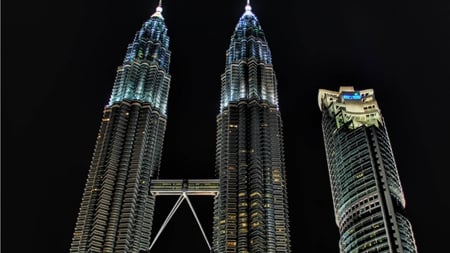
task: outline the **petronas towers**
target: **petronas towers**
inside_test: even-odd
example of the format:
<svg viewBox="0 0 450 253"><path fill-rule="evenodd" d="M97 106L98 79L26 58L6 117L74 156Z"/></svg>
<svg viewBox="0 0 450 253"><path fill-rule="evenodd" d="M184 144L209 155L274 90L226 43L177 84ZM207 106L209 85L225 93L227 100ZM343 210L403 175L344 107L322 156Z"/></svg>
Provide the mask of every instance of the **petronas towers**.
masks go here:
<svg viewBox="0 0 450 253"><path fill-rule="evenodd" d="M189 199L190 195L205 195L214 197L212 240L202 231L210 251L217 253L237 252L242 253L278 253L291 252L286 171L284 153L282 117L278 106L277 81L268 44L262 28L248 1L245 9L236 26L226 53L225 70L221 76L221 89L219 111L217 118L215 179L159 179L159 172L167 120L167 108L171 76L169 71L171 52L169 48L169 39L160 3L155 12L142 26L128 46L122 65L118 67L110 99L104 110L73 236L70 253L128 253L149 252L165 225L183 201L187 201L200 227L200 223ZM340 145L346 145L344 137L356 135L348 131L347 123L338 121L336 114L343 106L331 112L330 108L342 100L350 104L361 97L339 98L341 94L321 90L319 104L323 114L324 135L332 187L338 225L342 233L341 252L416 252L410 224L403 214L404 201L394 162L389 152L383 162L388 173L383 180L380 168L362 167L355 162L345 165L345 157L339 157L335 155ZM157 196L174 195L180 196L158 234L153 227L153 218ZM374 147L387 152L391 149L383 125L379 126L374 118L376 127L358 131L371 148L364 151L370 153ZM361 228L354 224L364 221L364 217L353 214L350 204L364 205L370 203L370 211L384 212L369 224L374 228L365 234L355 229L366 229L366 224ZM351 203L341 197L347 189L342 182L343 175L356 182L364 176L365 186L373 188L373 192L364 191L357 202L350 195ZM374 141L383 142L381 146L371 146ZM389 190L385 185L378 185L388 179ZM360 160L359 152L352 154ZM375 175L365 177L371 170ZM333 125L336 121L344 127ZM368 240L366 236L378 237Z"/></svg>
<svg viewBox="0 0 450 253"><path fill-rule="evenodd" d="M169 40L160 5L157 10L136 34L133 42L129 44L123 63L118 69L110 100L104 111L74 234L70 252L110 252L118 253L147 251L150 247L153 215L155 204L155 187L160 192L177 186L177 182L157 182L167 118L167 104L170 80L169 69L170 59ZM290 252L285 166L284 161L281 118L277 103L277 83L271 60L271 54L261 27L248 4L236 28L227 54L225 72L222 76L220 112L217 118L217 137L216 172L219 182L218 189L214 189L214 182L192 183L180 192L186 197L194 189L209 187L209 192L216 192L214 199L214 220L212 252Z"/></svg>

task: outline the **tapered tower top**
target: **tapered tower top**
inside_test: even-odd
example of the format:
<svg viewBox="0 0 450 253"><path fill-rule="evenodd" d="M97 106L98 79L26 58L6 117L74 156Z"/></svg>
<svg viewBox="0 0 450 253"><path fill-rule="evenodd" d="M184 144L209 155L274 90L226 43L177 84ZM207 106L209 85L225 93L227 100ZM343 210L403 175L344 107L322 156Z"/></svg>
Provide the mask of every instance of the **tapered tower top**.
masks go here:
<svg viewBox="0 0 450 253"><path fill-rule="evenodd" d="M162 13L161 0L159 3L154 14L148 19L136 33L133 41L128 45L126 54L122 66L119 67L109 104L110 106L114 103L124 100L135 100L152 104L153 108L158 108L164 115L166 111L169 85L170 81L169 68L170 61L169 38Z"/></svg>
<svg viewBox="0 0 450 253"><path fill-rule="evenodd" d="M262 100L272 105L278 106L277 91L277 83L272 64L271 53L265 35L258 19L253 12L249 1L247 1L244 14L240 17L230 41L230 45L226 53L226 68L222 78L221 110L227 107L230 102L237 102L240 100L249 100L253 99Z"/></svg>
<svg viewBox="0 0 450 253"><path fill-rule="evenodd" d="M260 61L271 65L271 58L270 51L268 48L266 39L263 30L257 17L252 11L252 8L249 0L248 0L246 5L244 14L240 18L238 23L235 28L234 34L232 35L230 48L227 53L227 64L229 64L254 57Z"/></svg>

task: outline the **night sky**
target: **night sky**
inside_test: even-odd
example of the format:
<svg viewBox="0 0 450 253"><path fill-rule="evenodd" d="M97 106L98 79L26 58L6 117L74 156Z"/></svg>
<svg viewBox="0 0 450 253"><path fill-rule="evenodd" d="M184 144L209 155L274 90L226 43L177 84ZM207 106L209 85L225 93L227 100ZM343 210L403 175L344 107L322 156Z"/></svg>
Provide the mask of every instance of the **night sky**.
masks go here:
<svg viewBox="0 0 450 253"><path fill-rule="evenodd" d="M373 88L386 122L407 203L406 212L412 224L419 252L424 253L440 252L447 246L450 225L449 176L450 113L448 108L450 79L450 0L413 1L333 0L295 1L252 0L252 7L264 30L272 53L274 67L278 80L279 104L284 126L285 153L288 182L292 252L338 253L338 235L335 223L321 128L321 115L317 102L318 88L338 90L341 85L353 86L357 89ZM2 1L2 65L1 100L2 158L1 178L2 252L68 252L104 106L108 102L116 72L135 33L155 10L157 0L33 1L29 0L19 1ZM244 12L245 0L185 1L165 0L163 4L172 55L170 69L172 77L168 110L168 119L160 178L214 178L216 116L219 112L220 78L225 66L225 53L238 20ZM183 204L156 244L153 252L209 252L186 204ZM192 199L210 238L212 222L212 196ZM153 234L157 231L176 199L160 197L157 202Z"/></svg>

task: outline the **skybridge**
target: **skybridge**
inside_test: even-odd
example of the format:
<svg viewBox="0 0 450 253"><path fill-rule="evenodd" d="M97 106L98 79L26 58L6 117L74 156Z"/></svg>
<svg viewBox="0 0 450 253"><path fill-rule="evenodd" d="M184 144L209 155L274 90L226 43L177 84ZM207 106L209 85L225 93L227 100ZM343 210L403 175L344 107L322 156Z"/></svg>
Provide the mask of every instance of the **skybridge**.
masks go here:
<svg viewBox="0 0 450 253"><path fill-rule="evenodd" d="M156 180L151 181L150 191L152 195L157 196L178 196L184 193L187 195L205 195L214 196L218 194L219 190L219 180L217 179L161 179Z"/></svg>

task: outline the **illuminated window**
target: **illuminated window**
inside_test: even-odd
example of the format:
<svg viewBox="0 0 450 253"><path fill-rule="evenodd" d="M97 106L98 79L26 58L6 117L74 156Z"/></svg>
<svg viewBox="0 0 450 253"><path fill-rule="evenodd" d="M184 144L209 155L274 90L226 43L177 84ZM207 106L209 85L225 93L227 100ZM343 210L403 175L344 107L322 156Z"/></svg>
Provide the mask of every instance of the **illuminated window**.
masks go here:
<svg viewBox="0 0 450 253"><path fill-rule="evenodd" d="M250 194L250 197L256 197L254 196L262 197L261 193L259 192L254 192Z"/></svg>
<svg viewBox="0 0 450 253"><path fill-rule="evenodd" d="M252 227L256 227L260 226L260 223L258 222L253 222L252 225Z"/></svg>
<svg viewBox="0 0 450 253"><path fill-rule="evenodd" d="M227 244L228 247L236 247L236 241L228 241Z"/></svg>

